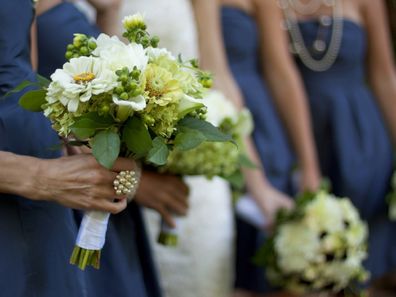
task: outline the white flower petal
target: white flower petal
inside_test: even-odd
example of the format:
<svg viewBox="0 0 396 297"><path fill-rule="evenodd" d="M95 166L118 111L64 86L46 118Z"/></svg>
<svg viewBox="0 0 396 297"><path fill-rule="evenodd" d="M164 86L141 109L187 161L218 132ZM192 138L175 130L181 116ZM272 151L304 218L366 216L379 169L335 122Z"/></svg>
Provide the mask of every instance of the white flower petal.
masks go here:
<svg viewBox="0 0 396 297"><path fill-rule="evenodd" d="M123 106L127 106L134 110L135 111L139 111L143 110L146 106L146 102L144 97L140 95L139 96L132 98L128 100L121 100L119 99L115 96L113 96L113 101L116 105Z"/></svg>

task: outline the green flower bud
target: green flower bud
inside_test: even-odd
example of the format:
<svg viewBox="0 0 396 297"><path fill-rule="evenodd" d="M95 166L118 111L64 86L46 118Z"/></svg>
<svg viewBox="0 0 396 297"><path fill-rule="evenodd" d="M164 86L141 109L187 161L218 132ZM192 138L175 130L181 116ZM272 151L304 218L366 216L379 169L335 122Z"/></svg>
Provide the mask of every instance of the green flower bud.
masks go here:
<svg viewBox="0 0 396 297"><path fill-rule="evenodd" d="M110 109L110 105L106 103L104 103L100 108L100 112L104 114L107 114L108 113Z"/></svg>
<svg viewBox="0 0 396 297"><path fill-rule="evenodd" d="M141 73L142 72L137 69L134 69L131 74L134 79L138 80L140 76Z"/></svg>
<svg viewBox="0 0 396 297"><path fill-rule="evenodd" d="M74 47L72 44L68 44L67 46L67 50L70 51L71 51L75 48Z"/></svg>
<svg viewBox="0 0 396 297"><path fill-rule="evenodd" d="M71 51L67 51L65 54L65 58L68 60L69 60L73 57L73 53Z"/></svg>
<svg viewBox="0 0 396 297"><path fill-rule="evenodd" d="M130 83L129 81L128 88L132 91L136 90L136 89L138 86L136 82L135 81L131 81Z"/></svg>
<svg viewBox="0 0 396 297"><path fill-rule="evenodd" d="M157 47L160 40L158 36L153 36L150 41L152 47L156 48Z"/></svg>
<svg viewBox="0 0 396 297"><path fill-rule="evenodd" d="M90 40L88 43L88 45L89 49L93 50L96 49L97 45L94 41Z"/></svg>
<svg viewBox="0 0 396 297"><path fill-rule="evenodd" d="M74 54L73 54L72 58L79 58L80 56L80 55L76 53Z"/></svg>
<svg viewBox="0 0 396 297"><path fill-rule="evenodd" d="M125 74L121 74L123 75L119 76L119 80L124 83L126 83L128 80L128 76Z"/></svg>
<svg viewBox="0 0 396 297"><path fill-rule="evenodd" d="M124 100L128 100L129 98L129 97L128 93L124 92L122 94L121 92L120 98Z"/></svg>
<svg viewBox="0 0 396 297"><path fill-rule="evenodd" d="M120 95L124 92L124 88L121 86L117 86L115 89L115 93L119 95Z"/></svg>
<svg viewBox="0 0 396 297"><path fill-rule="evenodd" d="M213 84L213 83L212 79L208 78L204 79L203 79L199 82L201 83L203 87L207 88L211 88Z"/></svg>
<svg viewBox="0 0 396 297"><path fill-rule="evenodd" d="M83 45L80 49L80 53L85 56L86 55L90 54L89 53L89 51L88 47L84 46Z"/></svg>

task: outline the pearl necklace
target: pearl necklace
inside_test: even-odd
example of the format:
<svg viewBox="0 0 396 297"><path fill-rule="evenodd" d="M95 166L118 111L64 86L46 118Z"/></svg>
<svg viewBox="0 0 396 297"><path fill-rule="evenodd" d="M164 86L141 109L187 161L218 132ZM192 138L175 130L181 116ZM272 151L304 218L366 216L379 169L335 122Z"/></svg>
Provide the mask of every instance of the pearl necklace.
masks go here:
<svg viewBox="0 0 396 297"><path fill-rule="evenodd" d="M338 56L341 44L343 31L343 9L341 0L332 0L333 15L332 13L333 21L332 34L330 42L326 52L322 58L318 60L312 56L305 43L297 20L296 11L292 8L293 0L280 0L280 6L284 13L286 20L286 27L290 35L294 52L299 56L303 64L310 69L317 72L327 71L334 63ZM315 50L319 52L324 52L326 49L326 44L324 40L316 39L313 45ZM330 26L330 19L324 16L320 20L322 26Z"/></svg>

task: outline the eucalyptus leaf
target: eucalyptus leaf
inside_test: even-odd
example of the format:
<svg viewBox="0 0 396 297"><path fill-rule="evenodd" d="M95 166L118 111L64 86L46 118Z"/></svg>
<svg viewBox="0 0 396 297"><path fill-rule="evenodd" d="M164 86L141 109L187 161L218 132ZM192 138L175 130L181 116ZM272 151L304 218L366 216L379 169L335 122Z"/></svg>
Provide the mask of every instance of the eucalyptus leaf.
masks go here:
<svg viewBox="0 0 396 297"><path fill-rule="evenodd" d="M198 146L203 142L207 139L206 138L200 131L188 129L184 129L184 132L182 132L178 133L175 139L174 143L175 149L177 149L181 151L184 151L192 149Z"/></svg>
<svg viewBox="0 0 396 297"><path fill-rule="evenodd" d="M239 170L238 170L232 174L232 175L224 177L223 178L229 182L235 189L241 190L244 188L245 184L245 180L243 175L241 171Z"/></svg>
<svg viewBox="0 0 396 297"><path fill-rule="evenodd" d="M219 129L208 122L196 118L190 117L186 117L179 122L178 128L179 128L181 132L185 132L185 129L191 130L195 130L201 132L204 137L205 137L207 141L220 142L225 142L229 141L233 142L233 140L232 136L224 133L219 130Z"/></svg>
<svg viewBox="0 0 396 297"><path fill-rule="evenodd" d="M39 85L36 83L38 82L26 81L27 80L23 81L17 86L13 89L8 92L4 95L4 98L9 96L14 93L17 93L30 86L35 86Z"/></svg>
<svg viewBox="0 0 396 297"><path fill-rule="evenodd" d="M146 156L150 149L152 148L153 144L150 134L146 126L140 118L136 117L131 117L126 123L124 128L122 137L127 146L127 148L139 158L140 157Z"/></svg>
<svg viewBox="0 0 396 297"><path fill-rule="evenodd" d="M72 132L77 138L82 139L86 139L94 135L97 130L102 129L106 129L110 127L114 124L114 120L109 116L101 116L94 112L85 114L84 116L79 117L71 127Z"/></svg>
<svg viewBox="0 0 396 297"><path fill-rule="evenodd" d="M239 163L241 167L253 169L259 169L260 167L251 160L249 158L246 154L240 154L239 157Z"/></svg>
<svg viewBox="0 0 396 297"><path fill-rule="evenodd" d="M95 127L89 119L84 118L76 122L71 126L71 130L74 136L78 138L79 139L86 139L94 135L96 131Z"/></svg>
<svg viewBox="0 0 396 297"><path fill-rule="evenodd" d="M148 152L147 161L148 161L153 164L158 166L165 165L169 154L169 150L163 138L161 137L156 137L153 141L152 143L153 145L152 149Z"/></svg>
<svg viewBox="0 0 396 297"><path fill-rule="evenodd" d="M107 131L102 131L95 135L93 139L92 146L92 152L95 157L100 164L106 168L111 169L114 163L118 157L120 152L120 139L118 134L110 130L105 130Z"/></svg>
<svg viewBox="0 0 396 297"><path fill-rule="evenodd" d="M47 88L51 82L50 80L45 77L38 74L36 74L38 85L43 88Z"/></svg>
<svg viewBox="0 0 396 297"><path fill-rule="evenodd" d="M42 107L46 102L46 90L40 89L42 90L34 90L26 92L20 99L19 101L19 105L23 107L24 109L35 112L39 112L43 110Z"/></svg>

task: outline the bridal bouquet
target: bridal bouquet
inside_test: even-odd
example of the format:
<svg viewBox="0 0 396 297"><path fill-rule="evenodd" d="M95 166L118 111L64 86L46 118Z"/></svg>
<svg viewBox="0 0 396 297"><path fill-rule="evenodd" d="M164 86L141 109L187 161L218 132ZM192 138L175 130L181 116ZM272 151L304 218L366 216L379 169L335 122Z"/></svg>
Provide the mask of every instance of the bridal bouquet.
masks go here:
<svg viewBox="0 0 396 297"><path fill-rule="evenodd" d="M314 194L308 194L298 198L296 208L289 212L279 213L273 237L268 240L256 256L256 262L266 267L268 278L275 285L281 286L295 293L335 293L352 288L354 282L364 281L369 276L361 263L366 257L367 226L360 218L358 212L349 200L345 198L338 198L324 191Z"/></svg>
<svg viewBox="0 0 396 297"><path fill-rule="evenodd" d="M237 146L230 142L207 142L199 133L191 132L196 135L194 143L185 143L186 146L175 148L169 155L167 164L159 168L161 172L168 172L173 174L186 176L203 175L210 179L215 176L219 176L227 180L232 184L237 187L243 186L243 177L241 171L241 167L252 167L254 166L243 153L243 139L251 133L253 129L253 124L250 112L246 108L239 112L230 101L226 99L221 92L210 90L204 97L202 101L207 108L206 120L228 135L232 135L233 139L237 142ZM163 222L162 223L158 242L164 245L172 246L177 245L178 237L178 230L179 220L175 218L176 224L176 228L172 229ZM195 148L191 148L190 145L195 145L199 143Z"/></svg>
<svg viewBox="0 0 396 297"><path fill-rule="evenodd" d="M206 89L211 83L211 76L199 69L195 60L184 62L172 56L166 49L157 47L159 41L157 37L150 37L143 19L140 15L127 16L123 21L125 32L123 36L130 42L126 44L115 38L102 33L97 39L81 34L75 34L73 43L67 46L66 57L69 61L51 75L51 81L46 82L43 78L38 79L41 89L28 92L21 98L20 103L24 108L34 111L42 111L51 121L55 130L63 137L73 137L77 139L73 144L83 144L89 146L98 162L106 168L111 168L116 159L120 156L133 158L157 166L166 165L169 153L175 150L192 149L199 144L195 139L198 134L201 141L224 142L232 140L231 136L224 133L205 120L206 107L201 99ZM99 268L100 251L104 244L109 212L89 211L84 215L71 261L82 269L89 265ZM137 179L133 172L121 173L119 179L114 184L116 194L133 195L128 187L137 183ZM24 82L17 89L25 88L29 83Z"/></svg>

